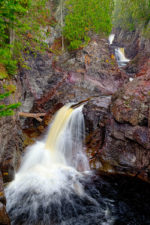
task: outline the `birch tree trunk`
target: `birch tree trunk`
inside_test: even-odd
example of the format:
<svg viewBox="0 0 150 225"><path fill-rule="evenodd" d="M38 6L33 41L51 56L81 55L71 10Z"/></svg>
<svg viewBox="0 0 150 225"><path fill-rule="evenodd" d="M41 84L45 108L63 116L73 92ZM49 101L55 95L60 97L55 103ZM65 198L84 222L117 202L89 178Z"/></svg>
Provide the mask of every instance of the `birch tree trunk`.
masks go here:
<svg viewBox="0 0 150 225"><path fill-rule="evenodd" d="M60 2L61 12L61 26L62 40L62 51L64 51L64 42L63 29L64 24L63 21L63 0L59 0L62 2Z"/></svg>

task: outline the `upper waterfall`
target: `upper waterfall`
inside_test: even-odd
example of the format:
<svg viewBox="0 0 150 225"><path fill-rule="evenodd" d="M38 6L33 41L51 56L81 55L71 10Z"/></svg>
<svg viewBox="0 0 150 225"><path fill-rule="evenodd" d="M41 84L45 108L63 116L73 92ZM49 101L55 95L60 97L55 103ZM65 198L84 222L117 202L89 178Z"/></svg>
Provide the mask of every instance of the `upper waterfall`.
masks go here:
<svg viewBox="0 0 150 225"><path fill-rule="evenodd" d="M115 37L115 34L110 34L108 40L109 40L109 44L112 45L113 42Z"/></svg>
<svg viewBox="0 0 150 225"><path fill-rule="evenodd" d="M130 60L127 58L126 59L124 48L116 48L115 51L116 58L119 66L121 67L126 65Z"/></svg>

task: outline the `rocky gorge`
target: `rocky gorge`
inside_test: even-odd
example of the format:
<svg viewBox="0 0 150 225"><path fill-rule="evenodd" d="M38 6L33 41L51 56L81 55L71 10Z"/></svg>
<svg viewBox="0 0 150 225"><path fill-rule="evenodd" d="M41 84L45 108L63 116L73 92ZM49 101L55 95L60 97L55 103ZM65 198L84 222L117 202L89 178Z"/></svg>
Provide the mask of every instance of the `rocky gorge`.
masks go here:
<svg viewBox="0 0 150 225"><path fill-rule="evenodd" d="M139 32L131 33L125 35L122 30L117 30L113 44L109 45L108 40L97 35L93 35L88 45L82 49L62 54L56 52L55 41L51 46L47 53L43 55L39 54L35 57L31 52L26 61L30 69L20 69L19 73L11 82L17 86L17 91L13 94L13 99L21 101L22 105L19 109L19 113L12 117L1 119L0 124L0 140L1 144L0 159L1 164L0 181L0 224L9 224L9 219L5 211L5 206L6 202L3 190L5 184L13 179L15 173L20 163L20 158L24 151L25 147L32 143L42 134L44 134L51 119L55 112L66 103L73 102L87 101L83 108L86 128L85 146L91 167L103 174L119 174L137 177L145 181L150 182L150 57L149 41L140 36ZM116 61L114 52L115 46L124 47L126 55L131 60L124 68L119 68ZM129 81L130 76L133 80ZM9 102L13 101L10 97Z"/></svg>

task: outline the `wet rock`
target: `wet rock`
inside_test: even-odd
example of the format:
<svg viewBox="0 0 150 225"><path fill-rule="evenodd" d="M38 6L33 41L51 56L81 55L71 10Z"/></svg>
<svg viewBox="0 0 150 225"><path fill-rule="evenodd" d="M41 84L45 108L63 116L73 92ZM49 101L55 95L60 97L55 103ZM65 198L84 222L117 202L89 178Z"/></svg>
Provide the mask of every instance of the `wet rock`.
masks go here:
<svg viewBox="0 0 150 225"><path fill-rule="evenodd" d="M13 116L1 117L0 120L0 141L1 145L0 150L0 169L3 170L3 166L5 163L5 161L10 162L12 168L16 169L18 166L22 149L23 149L22 143L23 143L22 131L19 119L17 112L18 108L15 112ZM9 97L4 100L5 101L6 100L5 104L11 104L16 103L20 101L21 91L21 85L19 81L20 80L15 78L11 80L3 80L0 85L7 87L11 86L15 89ZM3 172L8 172L8 168L7 170L5 165L5 171ZM0 103L4 104L3 100Z"/></svg>
<svg viewBox="0 0 150 225"><path fill-rule="evenodd" d="M4 204L6 204L6 200L4 195L3 184L3 179L1 171L0 172L0 202Z"/></svg>
<svg viewBox="0 0 150 225"><path fill-rule="evenodd" d="M2 175L0 171L0 224L3 225L9 225L10 223L10 221L8 215L7 215L5 206L6 204L6 200L4 194L3 186Z"/></svg>
<svg viewBox="0 0 150 225"><path fill-rule="evenodd" d="M98 102L91 101L85 106L84 115L85 113L87 138L86 140L88 156L91 163L92 168L97 168L98 162L100 162L99 170L109 173L118 173L131 175L140 177L140 178L150 182L150 130L149 123L150 125L149 108L150 102L149 95L150 85L149 74L141 77L136 78L131 82L123 86L120 91L116 92L113 96L107 107L104 108L100 106ZM97 101L103 101L99 97Z"/></svg>
<svg viewBox="0 0 150 225"><path fill-rule="evenodd" d="M125 53L127 57L127 58L132 59L137 55L139 50L139 46L140 36L139 31L127 31L129 32L122 30L124 29L115 29L114 31L115 35L115 39L114 40L113 45L115 45L119 47L124 47L125 49Z"/></svg>
<svg viewBox="0 0 150 225"><path fill-rule="evenodd" d="M141 77L136 78L131 82L125 85L123 89L115 94L112 101L111 111L116 120L121 123L129 123L133 125L140 125L147 126L148 124L149 107L150 101L150 97L149 93L150 87L150 76L148 73L148 75Z"/></svg>
<svg viewBox="0 0 150 225"><path fill-rule="evenodd" d="M0 119L0 141L1 145L0 156L0 165L3 174L7 181L11 181L13 178L13 172L18 166L20 159L21 152L23 148L22 144L23 142L22 137L22 133L21 128L19 124L18 119L17 117L5 117Z"/></svg>
<svg viewBox="0 0 150 225"><path fill-rule="evenodd" d="M14 167L12 160L4 160L3 164L2 165L2 172L4 183L10 182L14 179L15 173L15 167L14 169L15 165Z"/></svg>
<svg viewBox="0 0 150 225"><path fill-rule="evenodd" d="M127 58L131 59L131 60L125 68L124 66L124 69L127 73L130 76L145 75L145 68L147 64L147 69L150 68L149 66L150 52L150 42L149 38L144 35L143 34L142 30L138 29L133 31L128 31L128 32L122 29L118 29L118 28L113 31L116 35L115 34L115 39L112 47L116 48L115 47L115 46L124 47L125 49L125 53L127 57Z"/></svg>
<svg viewBox="0 0 150 225"><path fill-rule="evenodd" d="M111 101L111 96L105 96L101 97L98 97L93 99L87 103L84 107L83 111L85 119L86 135L86 142L87 153L91 167L95 169L102 169L103 167L102 163L99 159L98 157L100 150L104 144L106 131L105 123L106 125L108 118L109 120L109 108Z"/></svg>
<svg viewBox="0 0 150 225"><path fill-rule="evenodd" d="M20 160L21 153L23 148L23 143L22 132L18 116L17 117L17 114L13 116L3 117L0 118L0 141L1 145L0 150L0 224L5 225L6 225L10 224L8 216L5 209L6 201L4 194L4 183L12 181L14 177L14 172L17 168L19 164ZM8 85L10 84L16 86L17 92L13 93L7 98L5 103L7 104L11 104L15 102L18 102L21 94L19 87L16 80L14 79L15 80L7 81L2 81L2 85Z"/></svg>
<svg viewBox="0 0 150 225"><path fill-rule="evenodd" d="M9 225L10 223L10 221L6 212L6 210L5 206L1 203L0 204L0 224L3 225Z"/></svg>
<svg viewBox="0 0 150 225"><path fill-rule="evenodd" d="M144 178L149 179L147 167L149 166L150 152L149 138L148 131L145 127L141 127L137 126L133 127L130 125L122 124L118 123L112 118L111 117L108 125L107 123L107 129L106 127L107 133L105 139L105 143L101 150L100 156L104 160L108 162L113 167L116 172L120 172L122 173L135 175L139 173L141 173L141 171L145 173ZM145 133L141 132L144 131Z"/></svg>
<svg viewBox="0 0 150 225"><path fill-rule="evenodd" d="M84 106L84 111L86 127L86 140L87 152L89 159L92 168L111 173L120 173L139 176L148 181L149 179L149 150L150 148L148 122L149 124L149 89L150 91L149 75L139 76L132 81L127 83L128 79L124 71L119 70L106 41L95 36L86 48L57 56L52 53L48 53L44 57L39 55L35 58L31 56L28 62L31 68L30 70L23 70L20 75L22 81L23 89L22 102L23 100L22 111L29 112L47 112L41 124L33 118L22 120L22 126L25 132L27 144L34 141L36 137L43 133L49 122L56 111L65 104L69 102L77 102L86 99L92 99Z"/></svg>
<svg viewBox="0 0 150 225"><path fill-rule="evenodd" d="M27 63L30 67L30 70L21 70L20 77L22 84L22 105L21 110L25 112L47 112L46 116L41 124L34 119L21 119L22 123L22 128L28 133L29 127L35 134L35 129L38 130L37 137L41 132L39 127L46 127L52 116L61 106L69 102L78 102L88 98L92 98L94 96L111 95L117 91L123 84L126 77L118 68L114 59L112 59L109 51L109 47L106 40L103 40L96 36L95 36L89 44L88 46L80 50L72 52L67 52L62 55L56 55L53 53L48 53L44 56L38 55L36 58L31 55Z"/></svg>

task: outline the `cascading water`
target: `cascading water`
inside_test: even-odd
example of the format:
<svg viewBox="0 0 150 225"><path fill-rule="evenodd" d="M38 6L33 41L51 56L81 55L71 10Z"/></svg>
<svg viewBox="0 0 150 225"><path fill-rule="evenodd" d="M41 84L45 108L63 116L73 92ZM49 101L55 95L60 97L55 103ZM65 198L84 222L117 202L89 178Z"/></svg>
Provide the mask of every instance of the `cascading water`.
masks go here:
<svg viewBox="0 0 150 225"><path fill-rule="evenodd" d="M113 42L115 37L115 34L110 34L108 40L109 40L109 44L112 45Z"/></svg>
<svg viewBox="0 0 150 225"><path fill-rule="evenodd" d="M46 140L39 141L29 148L24 156L22 164L18 172L15 177L15 180L9 184L5 191L7 202L7 211L10 217L12 225L143 225L150 224L150 219L148 215L143 213L140 217L136 215L138 212L139 208L133 207L134 192L130 197L130 201L119 193L119 185L117 181L109 182L89 171L89 166L82 144L82 140L84 137L84 121L82 111L82 106L76 107L74 108L69 104L58 111L50 127ZM141 200L136 196L136 203ZM144 205L140 203L143 211L144 209ZM125 185L123 183L122 191Z"/></svg>
<svg viewBox="0 0 150 225"><path fill-rule="evenodd" d="M45 148L50 150L53 157L53 162L50 163L58 163L58 162L64 165L73 167L81 171L89 170L89 167L87 159L84 152L83 153L83 148L82 143L84 135L84 120L82 112L82 107L84 106L81 106L75 109L71 108L71 104L67 105L69 106L64 106L57 114L53 123L51 127L46 141Z"/></svg>
<svg viewBox="0 0 150 225"><path fill-rule="evenodd" d="M83 150L82 142L84 134L84 121L82 113L82 106L78 107L74 109L70 107L72 105L66 105L57 114L50 128L46 141L38 142L29 148L23 160L21 167L16 175L15 179L6 189L7 205L7 209L13 225L22 224L30 225L31 224L67 224L71 224L74 222L68 222L76 217L84 214L91 213L97 210L98 205L97 201L85 192L81 181L84 180L84 175L77 171L84 171L89 170L88 162ZM87 207L84 206L87 202Z"/></svg>
<svg viewBox="0 0 150 225"><path fill-rule="evenodd" d="M130 60L127 58L125 56L124 48L116 48L115 51L116 60L117 60L119 67L122 67L126 65Z"/></svg>

